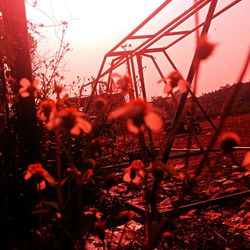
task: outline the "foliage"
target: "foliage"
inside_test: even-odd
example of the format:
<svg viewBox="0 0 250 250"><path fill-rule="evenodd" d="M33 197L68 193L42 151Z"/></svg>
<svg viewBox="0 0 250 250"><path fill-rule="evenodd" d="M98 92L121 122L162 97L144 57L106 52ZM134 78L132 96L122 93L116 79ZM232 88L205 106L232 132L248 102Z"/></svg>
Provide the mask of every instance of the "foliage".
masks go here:
<svg viewBox="0 0 250 250"><path fill-rule="evenodd" d="M203 94L197 98L197 99L208 115L209 117L214 118L219 117L222 111L223 111L223 107L224 103L227 98L228 94L232 91L233 85L227 85L217 90L213 91L209 93ZM244 83L237 83L240 87L239 92L232 105L230 112L231 115L236 115L250 113L250 106L249 102L250 94L250 82ZM173 101L171 97L163 97L159 96L157 97L152 97L152 103L166 112L166 114L173 118L177 105ZM205 118L201 110L196 105L195 112L196 118L200 120L204 120ZM190 106L191 101L192 103L192 98L189 98L186 104L187 110ZM178 101L178 92L176 95Z"/></svg>
<svg viewBox="0 0 250 250"><path fill-rule="evenodd" d="M176 160L170 162L171 154L165 159L167 146L163 146L165 139L162 117L173 113L173 102L176 106L180 95L173 93L176 88L184 95L190 90L190 83L185 82L180 73L175 70L161 80L167 87L166 93L171 94L171 99L159 97L153 99L158 108L140 99L124 102L124 94L132 90L131 77L118 75L121 94L115 96L103 95L94 98L94 89L86 104L79 93L78 98L65 98L61 84L64 72L60 66L65 55L69 50L69 44L64 42L67 23L63 23L60 47L51 60L45 58L41 60L37 54L37 40L30 34L30 40L34 74L41 82L41 88L37 87L37 82L23 78L17 83L10 72L14 69L10 59L12 58L8 46L13 45L4 32L0 35L5 38L7 46L1 59L2 64L1 85L6 87L1 94L4 104L1 108L0 179L2 204L0 213L1 229L1 245L11 249L192 249L219 249L232 248L237 243L240 249L247 248L247 237L249 237L249 214L246 209L250 199L243 200L238 207L228 203L229 212L221 208L209 207L201 209L197 203L185 213L185 205L209 198L216 198L239 191L249 191L249 153L245 155L236 155L234 149L242 142L235 132L222 133L225 119L231 106L231 101L222 106L221 117L216 132L209 142L206 137L207 151L202 146L197 135L196 144L192 144L193 135L194 99L189 101L190 110L186 133L179 145L188 147L200 146L201 157L194 160L188 151ZM39 159L26 165L22 158L24 151L22 134L19 129L18 104L32 97L36 100L36 122L40 137ZM194 67L199 71L199 62L208 58L216 46L203 36L197 43L197 56ZM215 95L203 95L205 110L212 99L217 111L222 104L213 100L224 99L225 90L218 90ZM156 150L151 132L162 145ZM248 95L245 90L238 101L247 100ZM167 139L169 141L175 137L174 128ZM90 113L84 113L85 109L91 103ZM232 89L234 95L241 84ZM209 154L217 146L216 153ZM31 30L35 33L35 27L31 25ZM213 109L209 114L214 116Z"/></svg>

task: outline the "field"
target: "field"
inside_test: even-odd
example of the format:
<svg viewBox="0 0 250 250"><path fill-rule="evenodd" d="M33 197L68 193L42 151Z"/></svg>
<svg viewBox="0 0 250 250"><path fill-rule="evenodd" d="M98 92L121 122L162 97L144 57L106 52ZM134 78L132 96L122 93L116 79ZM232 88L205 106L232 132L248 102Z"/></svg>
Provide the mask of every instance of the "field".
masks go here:
<svg viewBox="0 0 250 250"><path fill-rule="evenodd" d="M248 192L248 198L243 198L249 189L249 171L245 172L241 165L247 150L244 150L237 150L229 155L221 155L221 151L209 153L209 158L210 166L205 168L195 187L192 192L188 193L183 201L182 205L193 204L193 207L181 209L181 212L172 220L168 226L168 234L157 249L234 249L249 249L250 232L249 223L249 207L250 201ZM181 195L184 189L183 180L183 176L187 174L192 176L203 155L197 156L190 157L188 167L184 167L184 158L169 160L168 165L178 171L173 176L164 174L159 193L158 204L158 209L164 216L168 216L175 202ZM131 186L128 193L128 186L122 182L110 190L113 197L119 197L131 205L132 209L138 213L128 225L128 232L124 234L123 247L129 247L133 241L133 249L143 249L141 245L140 235L143 225L142 216L145 211L144 207L145 203L140 189ZM225 123L224 131L234 131L240 136L241 140L239 147L249 147L250 141L249 134L250 130L247 125L250 121L250 114L244 114L245 115L230 116ZM201 122L202 132L198 137L204 147L208 145L214 131L206 120ZM165 134L154 136L154 143L158 149L156 158L160 158L166 138ZM173 148L176 150L185 148L186 140L186 134L176 136ZM136 156L135 141L131 138L126 137L126 141L125 150L133 152ZM117 177L123 175L123 168L128 165L113 166L112 173L115 169ZM208 203L211 200L226 196L227 198L214 203ZM236 193L245 193L236 197L229 196ZM197 205L194 204L205 200L205 204ZM198 148L197 144L193 143L192 148ZM133 232L132 237L130 230L136 228ZM103 168L109 172L110 168ZM120 236L118 228L116 234ZM216 125L218 120L213 121ZM119 138L121 142L123 138Z"/></svg>

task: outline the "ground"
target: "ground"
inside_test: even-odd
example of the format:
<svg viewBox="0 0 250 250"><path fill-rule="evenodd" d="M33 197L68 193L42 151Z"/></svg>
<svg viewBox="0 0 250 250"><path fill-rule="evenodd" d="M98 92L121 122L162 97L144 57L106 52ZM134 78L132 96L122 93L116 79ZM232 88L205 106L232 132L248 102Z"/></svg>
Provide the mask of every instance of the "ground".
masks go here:
<svg viewBox="0 0 250 250"><path fill-rule="evenodd" d="M159 244L158 249L192 249L237 249L241 250L250 248L250 215L249 210L250 200L248 192L248 198L233 199L213 205L188 210L178 216L172 220L172 225L169 230L170 234ZM231 131L237 133L241 139L240 147L246 147L245 150L238 150L228 155L222 155L220 151L209 154L209 159L210 165L204 169L201 176L192 192L187 194L182 204L190 204L196 202L203 201L249 190L249 182L250 172L240 166L246 152L250 150L250 136L250 128L248 125L250 121L250 114L243 115L231 116L226 121L223 131L227 132ZM183 176L187 175L192 176L202 156L198 156L190 157L188 167L185 167L183 158L171 160L167 164L176 170L175 175L169 177L164 176L159 194L159 211L165 212L172 208L172 204L177 200L183 190ZM119 196L137 207L143 207L143 199L140 189L133 188L128 191L126 184L121 183L111 191L114 196ZM207 147L214 131L208 121L204 121L200 123L203 131L197 136L203 147ZM139 147L133 136L127 136L124 138L119 137L118 140L122 146L127 151L136 151L135 148ZM164 148L166 138L166 134L162 135L154 135L154 144L158 151L158 158L161 158L161 153ZM132 221L131 228L136 228L138 240L136 238L137 245L133 249L143 249L140 245L139 237L142 225L138 221L138 217L135 217L135 221ZM186 135L178 135L175 140L173 147L175 149L186 148ZM123 175L123 169L121 168L116 170L118 175ZM199 148L197 143L193 140L192 148ZM129 235L126 242L124 238L124 248L129 241ZM220 119L212 120L216 125ZM218 148L218 144L214 147Z"/></svg>

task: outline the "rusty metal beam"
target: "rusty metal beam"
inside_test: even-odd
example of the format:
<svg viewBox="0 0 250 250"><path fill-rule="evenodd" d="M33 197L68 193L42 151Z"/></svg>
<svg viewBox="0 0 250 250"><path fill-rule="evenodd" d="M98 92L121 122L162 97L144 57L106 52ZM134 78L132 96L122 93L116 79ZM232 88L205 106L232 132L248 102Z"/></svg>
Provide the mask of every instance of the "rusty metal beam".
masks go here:
<svg viewBox="0 0 250 250"><path fill-rule="evenodd" d="M138 97L137 81L135 72L138 70L142 86L142 95L146 100L145 80L142 73L141 56L144 55L150 58L161 76L163 78L163 74L161 71L159 66L154 58L151 54L162 52L166 58L175 70L176 66L174 62L169 56L166 50L203 26L202 34L206 34L212 19L220 15L242 0L236 0L226 6L215 14L215 10L211 11L212 6L218 1L210 0L200 0L195 2L192 6L168 23L162 28L152 34L138 34L141 29L172 1L166 1L127 36L122 40L105 55L106 58L111 57L115 57L114 60L110 67L104 70L104 64L99 71L96 81L107 74L111 74L113 70L128 62L128 57L131 68L131 74L133 79L135 95ZM208 5L209 9L206 20L197 25L197 21L195 27L189 30L175 30L184 22L196 14L198 11L207 6ZM187 95L183 95L179 103L175 118L175 122L173 124L172 137L169 137L166 145L166 150L162 158L163 162L166 162L170 152L174 138L175 130L177 126L186 101ZM152 46L154 45L163 38L167 36L174 36L172 35L180 36L175 40L164 46L153 48ZM130 40L138 40L139 45L126 51L117 50ZM194 65L195 55L191 64L187 80L191 83L196 70L194 69ZM196 98L195 99L196 103L210 123L216 132L216 128ZM137 65L135 65L133 59L137 58ZM137 66L137 69L134 67Z"/></svg>
<svg viewBox="0 0 250 250"><path fill-rule="evenodd" d="M194 32L198 29L202 27L203 26L205 22L203 22L201 23L192 29L182 36L177 39L166 46L163 48L166 50L168 49L185 38L186 37ZM242 1L243 0L236 0L234 1L213 15L213 19L224 13L226 11L231 8L238 3Z"/></svg>
<svg viewBox="0 0 250 250"><path fill-rule="evenodd" d="M133 90L134 88L136 98L140 97L139 96L137 82L135 70L134 60L132 56L130 59L132 74L131 76L133 80Z"/></svg>
<svg viewBox="0 0 250 250"><path fill-rule="evenodd" d="M210 199L203 201L193 203L181 206L176 209L171 209L161 210L161 216L165 216L164 217L169 215L169 213L175 212L176 215L178 215L182 213L182 212L186 212L192 209L198 209L207 208L211 206L228 204L228 202L231 202L242 199L247 198L250 196L250 190L240 192L236 193L227 195L221 197ZM145 216L146 211L145 211L144 207L133 204L129 204L130 208L134 211L138 213L143 216Z"/></svg>
<svg viewBox="0 0 250 250"><path fill-rule="evenodd" d="M140 51L140 53L144 53L145 52L144 50L148 49L150 46L154 44L162 38L167 35L167 33L172 31L173 29L177 27L193 15L199 10L204 7L210 2L213 0L201 0L195 4L187 10L175 18L167 24L157 32L155 33L154 37L145 41L138 46L133 50L135 50L134 54L137 51Z"/></svg>
<svg viewBox="0 0 250 250"><path fill-rule="evenodd" d="M151 59L159 74L162 79L164 78L164 75L161 70L154 57L154 56L146 54L143 54L143 56L148 57Z"/></svg>
<svg viewBox="0 0 250 250"><path fill-rule="evenodd" d="M144 100L147 100L145 85L144 77L143 72L142 60L142 56L141 55L137 55L136 57L137 61L138 69L140 80L141 86L142 96Z"/></svg>
<svg viewBox="0 0 250 250"><path fill-rule="evenodd" d="M162 161L163 163L167 163L170 152L174 141L174 137L177 132L181 118L182 117L184 108L187 98L189 92L185 92L187 93L182 94L181 98L179 102L178 106L170 132L167 140L165 149L163 154ZM210 26L217 3L217 0L212 0L208 10L206 20L203 28L201 34L201 36L206 35L208 31ZM197 51L196 51L193 58L189 71L187 78L187 82L191 84L194 76L199 66L200 60L197 55Z"/></svg>
<svg viewBox="0 0 250 250"><path fill-rule="evenodd" d="M166 50L189 35L191 34L204 25L204 22L190 30L180 31L174 30L185 21L189 18L193 16L197 11L204 7L212 1L210 0L199 0L192 6L187 10L178 16L158 31L153 34L144 34L136 35L151 19L155 18L157 14L167 6L170 1L165 2L155 11L139 25L127 36L108 52L104 57L116 57L116 62L109 68L100 74L99 73L99 77L102 77L110 73L114 69L119 67L126 62L125 56L129 56L131 58L136 57L137 54L162 52L166 55ZM162 38L168 35L178 35L185 34L178 38L174 41L163 47L149 48ZM140 45L130 50L124 51L117 51L117 49L130 40L136 40L136 38ZM219 11L213 15L213 18L217 17L230 8L242 0L235 0ZM171 65L175 68L173 61L169 57ZM145 41L141 41L142 39L147 40Z"/></svg>
<svg viewBox="0 0 250 250"><path fill-rule="evenodd" d="M132 31L123 39L115 46L109 51L112 52L116 50L118 48L131 37L133 37L133 35L143 27L152 19L162 10L173 0L168 0L166 1L161 5L151 14L140 24Z"/></svg>

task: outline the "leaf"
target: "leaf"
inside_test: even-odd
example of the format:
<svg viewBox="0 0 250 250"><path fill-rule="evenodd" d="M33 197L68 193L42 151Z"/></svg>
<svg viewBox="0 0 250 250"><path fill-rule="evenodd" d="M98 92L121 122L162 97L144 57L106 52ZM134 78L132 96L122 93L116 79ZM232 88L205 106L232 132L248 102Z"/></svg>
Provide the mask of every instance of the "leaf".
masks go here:
<svg viewBox="0 0 250 250"><path fill-rule="evenodd" d="M226 193L231 193L238 190L239 189L235 187L231 187L225 190Z"/></svg>
<svg viewBox="0 0 250 250"><path fill-rule="evenodd" d="M209 211L205 213L205 217L209 220L215 220L220 218L222 214L220 213L215 212L212 210Z"/></svg>
<svg viewBox="0 0 250 250"><path fill-rule="evenodd" d="M228 180L224 182L223 181L222 185L229 185L234 183L234 181L230 180Z"/></svg>
<svg viewBox="0 0 250 250"><path fill-rule="evenodd" d="M181 220L185 220L192 219L192 217L187 215L183 215L179 216L180 221Z"/></svg>
<svg viewBox="0 0 250 250"><path fill-rule="evenodd" d="M166 211L172 208L172 206L171 201L169 197L167 197L167 198L160 202L157 207L161 213Z"/></svg>

